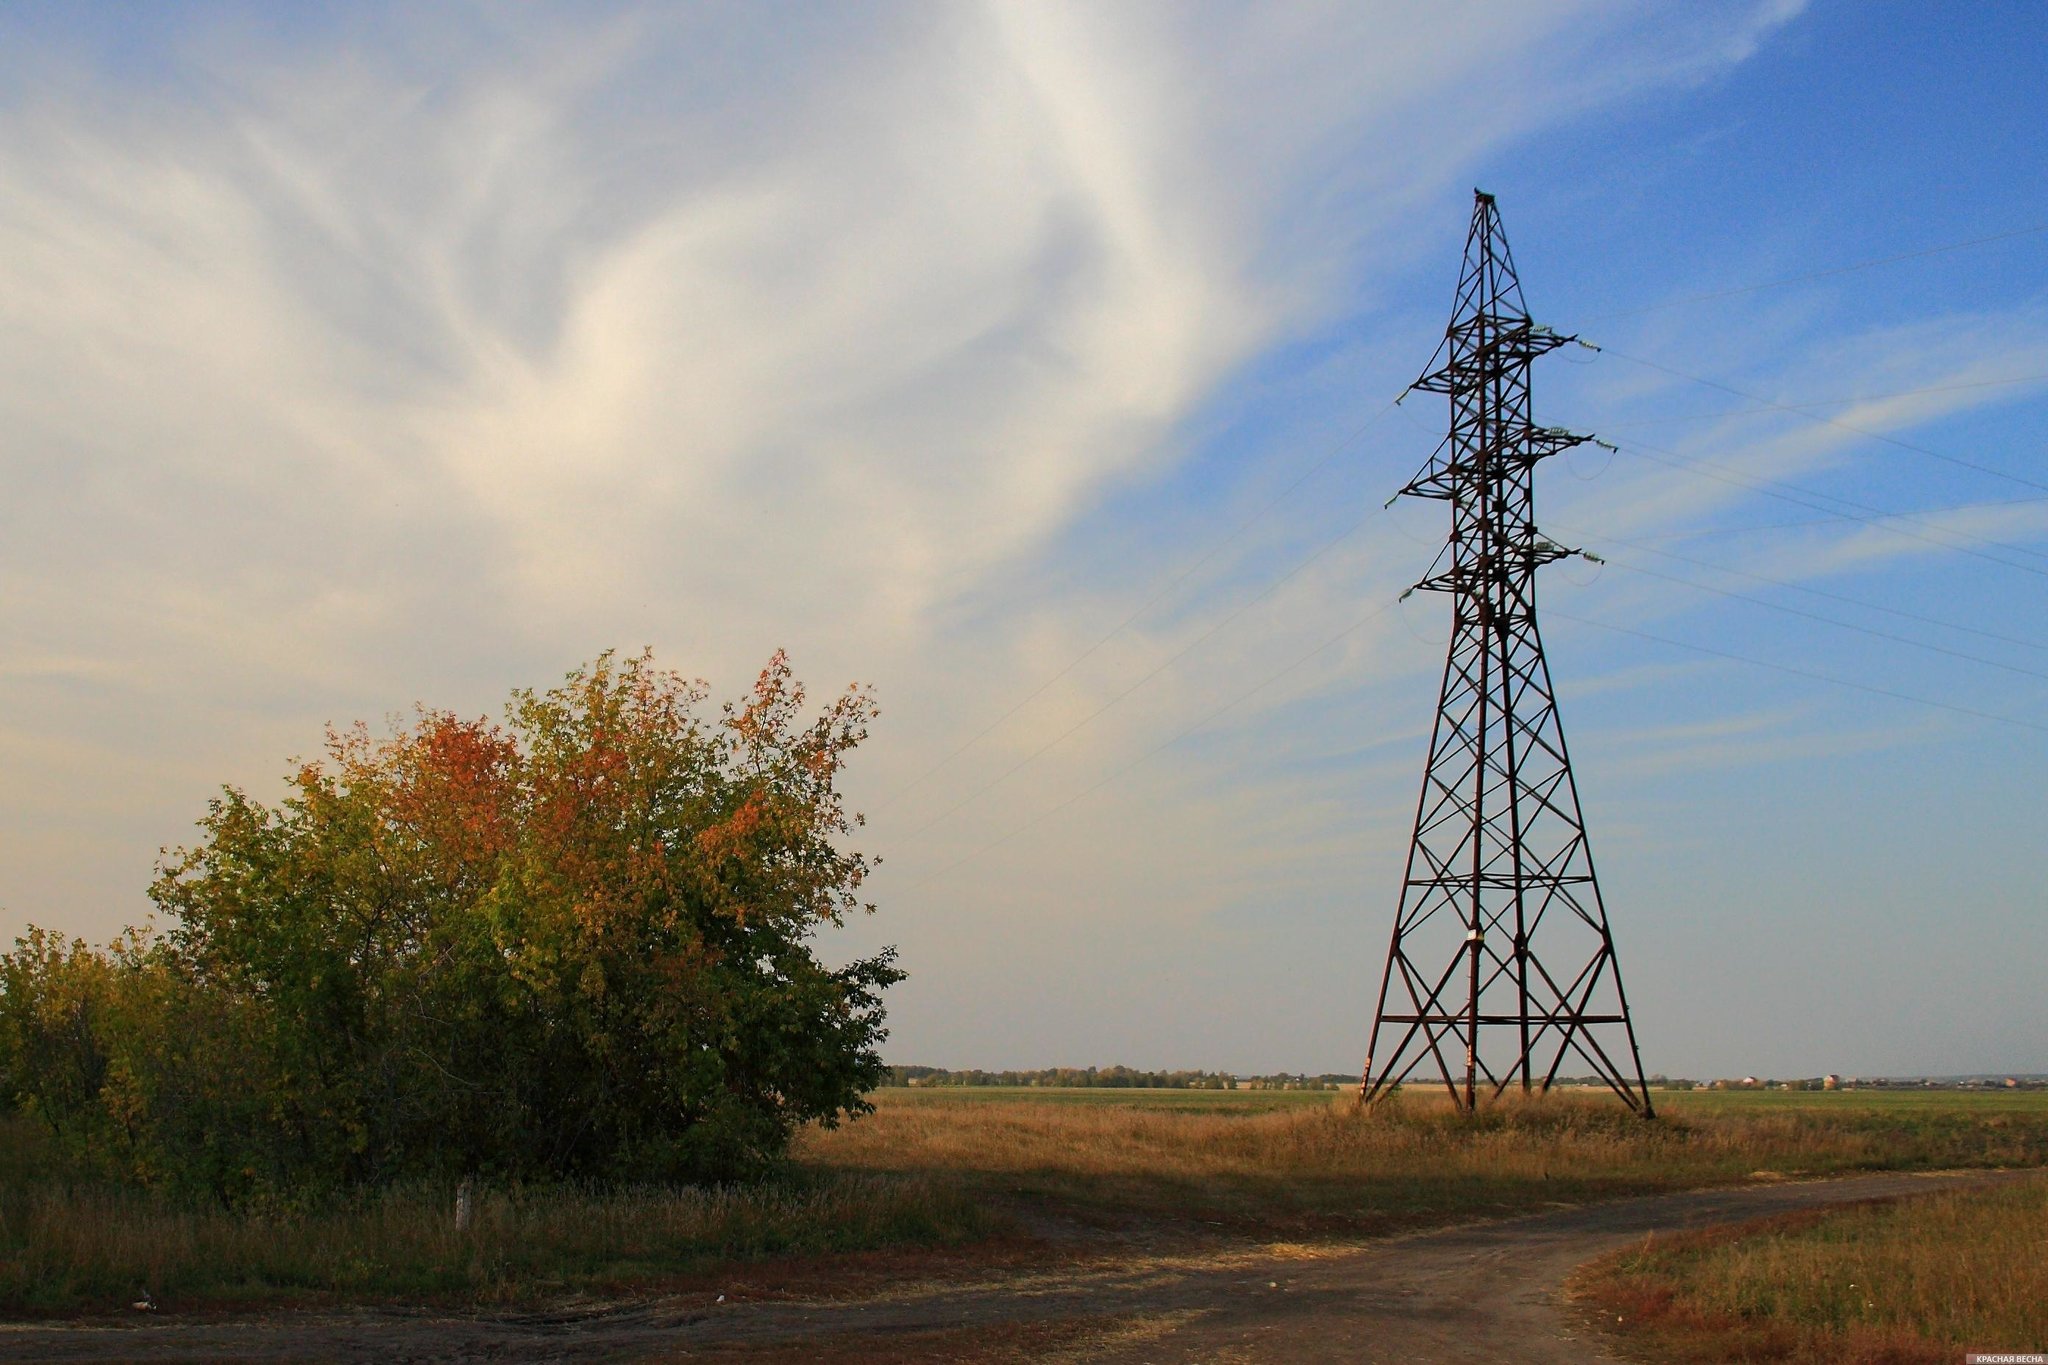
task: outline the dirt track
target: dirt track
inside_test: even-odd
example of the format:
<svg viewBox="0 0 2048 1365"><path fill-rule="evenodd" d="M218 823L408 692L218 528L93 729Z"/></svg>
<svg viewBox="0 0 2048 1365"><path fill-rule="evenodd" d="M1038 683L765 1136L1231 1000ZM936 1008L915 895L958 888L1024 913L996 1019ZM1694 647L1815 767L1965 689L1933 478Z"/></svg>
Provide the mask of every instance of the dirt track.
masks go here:
<svg viewBox="0 0 2048 1365"><path fill-rule="evenodd" d="M49 1361L342 1360L386 1361L777 1360L1025 1360L1357 1362L1506 1361L1584 1365L1606 1359L1557 1308L1556 1291L1573 1266L1651 1232L1740 1219L1806 1206L1920 1192L1985 1175L1885 1175L1689 1193L1554 1210L1539 1215L1348 1245L1266 1246L1097 1258L1074 1265L905 1282L869 1296L719 1302L713 1293L577 1306L546 1315L457 1316L383 1309L179 1321L153 1318L0 1325L0 1359Z"/></svg>

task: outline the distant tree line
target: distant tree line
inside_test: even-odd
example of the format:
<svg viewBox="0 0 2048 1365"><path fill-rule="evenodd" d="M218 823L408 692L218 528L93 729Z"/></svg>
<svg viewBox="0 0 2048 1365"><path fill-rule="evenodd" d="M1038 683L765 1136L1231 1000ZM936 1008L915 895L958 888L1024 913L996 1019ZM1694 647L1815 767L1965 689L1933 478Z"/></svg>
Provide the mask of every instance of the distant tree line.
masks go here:
<svg viewBox="0 0 2048 1365"><path fill-rule="evenodd" d="M885 1084L902 1087L1009 1087L1207 1090L1269 1089L1312 1090L1335 1090L1354 1079L1334 1072L1317 1075L1279 1073L1263 1076L1239 1076L1231 1073L1196 1070L1152 1071L1122 1066L1074 1068L1067 1067L1015 1070L954 1070L928 1066L891 1066Z"/></svg>

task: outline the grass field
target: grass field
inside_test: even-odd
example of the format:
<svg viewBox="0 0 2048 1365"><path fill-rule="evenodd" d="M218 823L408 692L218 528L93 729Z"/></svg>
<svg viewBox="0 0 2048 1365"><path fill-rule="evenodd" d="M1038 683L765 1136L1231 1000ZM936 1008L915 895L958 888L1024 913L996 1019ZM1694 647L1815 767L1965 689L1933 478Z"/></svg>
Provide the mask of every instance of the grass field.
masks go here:
<svg viewBox="0 0 2048 1365"><path fill-rule="evenodd" d="M1654 1362L1777 1361L1792 1365L1850 1362L1897 1365L1954 1361L1961 1352L2035 1352L2048 1350L2048 1180L2036 1178L1997 1186L1789 1216L1662 1239L1588 1267L1575 1280L1574 1295L1629 1353Z"/></svg>
<svg viewBox="0 0 2048 1365"><path fill-rule="evenodd" d="M1674 1092L1659 1123L1642 1124L1609 1098L1573 1097L1500 1105L1467 1119L1429 1098L1407 1097L1364 1115L1330 1092L934 1089L882 1090L870 1117L801 1135L787 1180L760 1187L723 1191L487 1189L469 1228L454 1229L452 1190L411 1189L262 1217L176 1203L144 1192L71 1185L51 1178L37 1161L35 1129L17 1119L0 1136L0 1312L47 1312L124 1305L146 1286L163 1302L432 1298L497 1301L660 1281L731 1261L870 1248L956 1244L1057 1222L1073 1230L1172 1238L1347 1238L1476 1215L1758 1178L1871 1170L2048 1165L2048 1094Z"/></svg>
<svg viewBox="0 0 2048 1365"><path fill-rule="evenodd" d="M1661 1121L1645 1125L1610 1099L1588 1095L1499 1104L1471 1119L1456 1115L1439 1098L1406 1096L1361 1117L1349 1097L1312 1092L1192 1092L962 1089L882 1091L874 1114L856 1125L806 1134L799 1155L815 1167L875 1174L951 1173L991 1194L1108 1217L1120 1214L1201 1224L1243 1222L1313 1234L1366 1233L1469 1215L1768 1177L1895 1169L2048 1165L2048 1093L1978 1094L1951 1092L1676 1092L1666 1096Z"/></svg>
<svg viewBox="0 0 2048 1365"><path fill-rule="evenodd" d="M1190 1112L1240 1113L1327 1107L1346 1092L1299 1090L1237 1090L1153 1089L1112 1087L1066 1088L1019 1086L938 1086L887 1088L872 1096L878 1104L999 1104L1025 1100L1057 1106L1102 1106Z"/></svg>
<svg viewBox="0 0 2048 1365"><path fill-rule="evenodd" d="M1658 1111L1671 1116L1787 1112L1896 1114L1963 1113L1974 1115L2048 1115L2048 1089L2024 1090L1860 1089L1820 1091L1694 1089L1686 1091L1651 1091ZM1023 1100L1052 1105L1076 1105L1228 1113L1324 1108L1356 1102L1356 1085L1344 1091L1067 1088L984 1086L893 1087L874 1092L875 1103L895 1105L996 1104ZM1554 1091L1556 1099L1607 1102L1607 1091L1576 1087ZM1410 1087L1407 1102L1428 1106L1441 1094Z"/></svg>
<svg viewBox="0 0 2048 1365"><path fill-rule="evenodd" d="M1822 1113L1852 1110L1903 1115L1954 1110L1984 1115L2048 1113L2048 1089L2023 1090L1857 1089L1831 1091L1696 1090L1652 1093L1657 1106L1675 1113L1768 1112L1774 1110L1815 1110Z"/></svg>

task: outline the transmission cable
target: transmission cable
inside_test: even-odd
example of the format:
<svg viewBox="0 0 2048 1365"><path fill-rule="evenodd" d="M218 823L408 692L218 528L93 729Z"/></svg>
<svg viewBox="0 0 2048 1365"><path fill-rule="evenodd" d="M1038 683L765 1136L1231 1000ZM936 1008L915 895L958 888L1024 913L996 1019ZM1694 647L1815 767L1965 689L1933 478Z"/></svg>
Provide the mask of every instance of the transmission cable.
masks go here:
<svg viewBox="0 0 2048 1365"><path fill-rule="evenodd" d="M1821 493L1767 477L1731 471L1718 472L1714 462L1682 455L1632 440L1617 447L1647 456L1656 462L1834 516L1842 520L1874 525L1891 532L2022 572L2048 577L2048 570L2021 563L1904 527L1884 523L1902 516L1834 495ZM1940 533L2031 556L2036 552L1942 526ZM1846 512L1814 499L1836 502L1858 511Z"/></svg>
<svg viewBox="0 0 2048 1365"><path fill-rule="evenodd" d="M997 838L930 873L904 890L906 895L974 861L1132 771L1196 733L1352 635L1393 607L1397 599L1388 599L1343 630L1256 684L1101 778L1027 820L1011 827Z"/></svg>
<svg viewBox="0 0 2048 1365"><path fill-rule="evenodd" d="M1603 431L1676 421L1705 420L1763 414L1774 411L1796 411L1804 415L1804 409L1850 405L1934 394L2041 383L2048 380L2048 373L1997 379L1939 385L1846 397L1810 400L1804 402L1721 410L1713 412L1670 414L1662 417L1629 422L1600 424Z"/></svg>
<svg viewBox="0 0 2048 1365"><path fill-rule="evenodd" d="M2048 223L1981 237L1939 245L1738 287L1700 293L1641 307L1590 316L1582 321L1595 322L1639 316L1664 309L1742 295L1861 271L1882 266L2040 234L2048 231Z"/></svg>
<svg viewBox="0 0 2048 1365"><path fill-rule="evenodd" d="M883 799L872 811L879 814L987 737L1123 632L1328 465L1396 407L1409 390L1405 388L1385 404L1225 536L1145 600L1106 633L991 722L936 762Z"/></svg>
<svg viewBox="0 0 2048 1365"><path fill-rule="evenodd" d="M1812 595L1869 610L2030 649L2048 651L2047 643L1970 626L1849 595L1772 577L1732 566L1656 548L1637 538L1612 538L1614 543L1664 558L1736 576L1783 589Z"/></svg>
<svg viewBox="0 0 2048 1365"><path fill-rule="evenodd" d="M1036 759L1094 721L1242 616L1245 612L1271 596L1339 544L1385 513L1385 507L1374 507L1341 533L1325 542L1258 593L1244 601L1186 645L1072 725L904 836L912 839L927 832L1008 779Z"/></svg>
<svg viewBox="0 0 2048 1365"><path fill-rule="evenodd" d="M2048 725L2018 718L1980 710L1838 677L1833 675L1753 657L1572 614L1546 606L1547 615L1650 641L1890 698L1971 716L1976 718L2048 733Z"/></svg>
<svg viewBox="0 0 2048 1365"><path fill-rule="evenodd" d="M1759 404L1765 409L1783 412L1853 433L1868 439L2043 491L2048 491L2047 483L1955 456L1817 413L1808 412L1717 381L1691 374L1661 363L1614 350L1580 339L1577 344L1590 350L1617 358Z"/></svg>
<svg viewBox="0 0 2048 1365"><path fill-rule="evenodd" d="M1123 765L979 847L913 883L905 893L914 892L976 860L1141 766L1204 728L1384 614L1400 599L1385 602L1334 636ZM1612 624L1545 607L1546 614L1603 629L1814 680L1998 722L2048 732L2048 726L1879 687ZM1910 644L1925 644L1809 613L1795 612L1827 623ZM1627 568L1695 587L1706 586L1625 564ZM1768 606L1780 605L1738 594L1722 594ZM1978 662L1997 663L1968 655L1958 655ZM2028 670L2014 670L2042 677L2048 676Z"/></svg>
<svg viewBox="0 0 2048 1365"><path fill-rule="evenodd" d="M1713 586L1609 556L1607 561L1633 572L1737 601L1746 602L1772 610L1844 629L2013 673L2048 681L2048 672L2011 664L1902 635L1844 621L1837 618L1752 595Z"/></svg>
<svg viewBox="0 0 2048 1365"><path fill-rule="evenodd" d="M1810 527L1834 524L1844 519L1840 513L1823 518L1811 518L1777 522L1698 527L1640 536L1615 542L1640 546L1650 541L1680 540ZM1861 519L1874 523L1889 520L1931 517L1946 513L2041 505L2048 502L2048 498L2021 498L1923 508L1905 512L1873 513ZM2024 547L2005 546L2019 551Z"/></svg>
<svg viewBox="0 0 2048 1365"><path fill-rule="evenodd" d="M976 744L988 736L1125 630L1319 472L1394 408L1409 390L1405 388L1242 523L1203 553L1200 557L1149 597L1098 640L1040 684L1030 693L962 744L880 802L878 811L892 805L911 790L944 768ZM908 837L921 835L1005 780L1119 703L1234 621L1248 609L1270 596L1325 553L1361 528L1382 508L1368 514L1333 540L1327 542L1279 579L1236 608L1182 649L1101 706L982 786L912 831ZM1745 412L1784 412L1851 432L1896 447L2048 492L2048 485L1808 411L1810 407L1833 405L1832 400L1802 405L1782 404L1732 386L1681 371L1660 363L1580 340L1580 344L1590 350L1606 354L1701 385L1710 387L1757 405ZM2048 232L2047 224L1855 263L1820 271L1672 300L1640 309L1596 315L1588 321L1599 321L1639 314L1688 303L1749 293L1757 291L1866 269L1912 259ZM1945 708L1986 719L2047 730L2047 727L1865 685L1786 666L1778 665L1679 641L1668 640L1647 633L1554 611L1551 613L1575 621L1904 700ZM2033 676L2048 676L1927 643L1835 620L1762 599L1714 588L1636 565L1623 566L1692 587L1807 617L1884 638ZM1344 638L1386 609L1383 606L1335 638L1124 768L1018 827L995 842L1001 843L1028 826L1056 812L1152 756L1288 673L1334 643ZM1888 513L1827 494L1810 495L1864 510L1863 517L1826 507L1799 497L1790 497L1761 484L1779 482L1766 479L1760 482L1744 475L1720 480L1733 483L1739 483L1778 498L1821 511L1843 520L1861 521L1875 525L1880 519L1911 517L1914 513ZM1843 402L1877 401L1886 398L1976 387L2031 382L2041 376L1934 387L1849 400ZM2007 560L1969 550L1968 548L1899 527L1883 528L1948 549L1976 555L2007 566L2032 572L2044 572ZM1663 451L1669 458L1659 462L1684 461L1687 465L1705 464L1705 462ZM1653 448L1633 443L1639 452L1660 458ZM970 855L962 863L996 846L994 843ZM932 875L942 875L958 866L958 862ZM2032 551L2001 545L2003 548L2031 554ZM1947 532L1968 539L1979 539L1960 532ZM1824 596L1836 596L1815 589L1804 589ZM1708 476L1717 477L1704 469L1694 471ZM1933 624L1951 625L1923 618ZM1703 415L1743 415L1739 413ZM2031 642L2012 641L2032 646ZM1779 485L1787 488L1797 488L1793 485ZM1970 630L1968 627L1953 627L1961 630ZM1894 614L1912 615L1895 611ZM1759 575L1743 575L1760 578ZM1880 610L1893 610L1888 608L1878 608Z"/></svg>

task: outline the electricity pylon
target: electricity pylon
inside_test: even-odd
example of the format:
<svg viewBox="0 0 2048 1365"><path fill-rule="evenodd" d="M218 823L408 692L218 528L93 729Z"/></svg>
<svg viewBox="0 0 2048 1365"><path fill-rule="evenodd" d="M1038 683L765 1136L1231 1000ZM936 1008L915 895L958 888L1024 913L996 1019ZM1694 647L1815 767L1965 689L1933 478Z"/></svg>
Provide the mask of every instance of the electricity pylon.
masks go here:
<svg viewBox="0 0 2048 1365"><path fill-rule="evenodd" d="M1362 1100L1368 1103L1419 1073L1440 1079L1463 1110L1510 1088L1548 1089L1571 1057L1646 1118L1653 1114L1536 620L1535 569L1573 553L1539 534L1532 515L1534 465L1589 438L1531 421L1531 360L1571 340L1530 321L1493 197L1477 191L1452 320L1436 357L1443 362L1411 387L1449 396L1450 434L1402 494L1450 503L1450 539L1418 588L1445 592L1453 603L1451 637L1413 838L1364 1072Z"/></svg>

